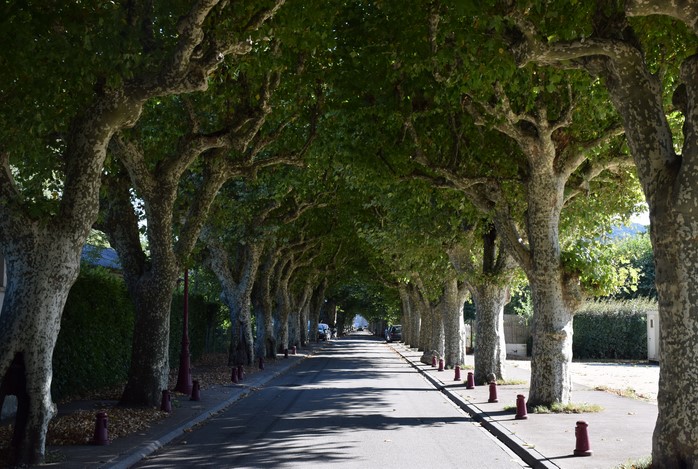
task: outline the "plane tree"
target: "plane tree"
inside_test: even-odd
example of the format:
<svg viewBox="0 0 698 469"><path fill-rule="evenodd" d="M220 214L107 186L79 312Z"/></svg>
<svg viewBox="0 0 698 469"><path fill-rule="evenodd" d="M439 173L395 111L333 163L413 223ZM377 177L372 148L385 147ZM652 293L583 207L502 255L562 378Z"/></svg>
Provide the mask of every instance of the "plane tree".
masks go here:
<svg viewBox="0 0 698 469"><path fill-rule="evenodd" d="M698 144L696 129L697 47L696 29L698 10L692 2L632 1L604 6L591 4L573 14L564 12L557 23L546 21L551 15L560 13L555 6L546 7L537 3L529 10L513 10L512 15L519 36L512 41L520 65L531 63L581 69L600 80L608 91L610 100L622 119L628 142L649 209L661 330L661 365L658 404L659 413L653 439L653 464L659 467L684 467L695 465L698 460L698 447L690 429L696 425L696 382L691 378L697 369L695 313L698 302L695 284L698 252L696 248L695 197L696 188L695 161Z"/></svg>
<svg viewBox="0 0 698 469"><path fill-rule="evenodd" d="M302 177L290 177L291 173L303 174L305 170L296 168L286 171L275 168L263 173L256 181L234 180L225 187L200 236L205 248L202 252L203 261L215 274L223 288L222 298L230 310L231 330L231 341L229 357L229 365L252 364L255 355L270 358L274 356L276 339L273 328L273 308L262 301L252 308L252 293L258 278L258 271L264 255L265 259L264 275L271 272L271 259L278 259L273 249L276 244L277 234L282 226L294 222L305 212L324 204L315 200L306 200L299 190L298 182ZM253 330L253 311L257 326L257 350L254 349Z"/></svg>
<svg viewBox="0 0 698 469"><path fill-rule="evenodd" d="M453 187L482 211L482 216L490 218L509 253L524 271L531 287L534 306L532 371L529 400L533 405L569 401L571 386L569 367L572 356L572 317L589 287L594 286L582 258L563 251L561 218L563 209L571 210L575 199L584 199L588 205L599 207L613 199L615 208L632 210L634 201L617 188L625 181L632 181L632 165L620 139L623 131L616 113L597 111L606 107L604 90L583 74L565 75L553 69L517 69L507 49L497 18L464 15L456 10L443 7L423 12L421 46L409 46L419 51L414 60L405 59L393 68L405 70L397 83L402 102L406 131L413 143L414 160L422 165L436 185ZM599 209L595 219L584 226L602 226L611 220L612 213ZM613 190L603 189L599 177L613 181Z"/></svg>
<svg viewBox="0 0 698 469"><path fill-rule="evenodd" d="M100 181L108 143L117 131L135 125L145 104L153 98L207 89L209 76L227 55L240 56L249 52L248 36L266 22L284 2L280 0L242 9L214 0L185 4L74 2L60 5L18 2L3 3L0 36L6 49L0 61L1 166L0 177L0 242L7 265L8 281L0 322L0 377L20 383L20 395L11 460L18 464L40 463L44 460L46 428L57 409L50 396L51 360L68 291L78 275L82 247L97 216Z"/></svg>
<svg viewBox="0 0 698 469"><path fill-rule="evenodd" d="M156 404L167 385L170 302L177 280L194 248L213 201L224 183L234 177L253 178L261 168L279 164L297 164L314 133L312 124L307 133L303 126L292 125L298 117L298 108L289 109L276 95L283 76L274 60L277 53L272 47L261 45L256 53L239 62L226 64L214 77L215 83L206 95L177 97L152 103L136 128L117 135L111 145L112 153L125 170L115 169L105 176L104 217L99 225L107 234L123 262L125 279L136 310L131 369L121 403L135 405ZM291 146L299 139L287 138L289 148L271 147L281 137L295 132L304 133L306 141L297 149ZM147 247L141 245L138 210L142 205ZM298 103L303 110L305 100L299 96Z"/></svg>

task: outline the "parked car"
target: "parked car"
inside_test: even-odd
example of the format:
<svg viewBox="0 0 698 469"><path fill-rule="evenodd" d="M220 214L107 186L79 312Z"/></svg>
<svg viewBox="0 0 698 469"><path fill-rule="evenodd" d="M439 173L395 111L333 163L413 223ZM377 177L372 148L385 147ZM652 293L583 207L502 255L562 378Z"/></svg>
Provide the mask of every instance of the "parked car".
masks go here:
<svg viewBox="0 0 698 469"><path fill-rule="evenodd" d="M401 325L392 325L388 330L388 332L386 336L386 341L389 342L398 342L402 340L401 329Z"/></svg>
<svg viewBox="0 0 698 469"><path fill-rule="evenodd" d="M328 325L323 323L319 323L318 326L318 340L326 340L330 339L331 335L331 333L330 329Z"/></svg>

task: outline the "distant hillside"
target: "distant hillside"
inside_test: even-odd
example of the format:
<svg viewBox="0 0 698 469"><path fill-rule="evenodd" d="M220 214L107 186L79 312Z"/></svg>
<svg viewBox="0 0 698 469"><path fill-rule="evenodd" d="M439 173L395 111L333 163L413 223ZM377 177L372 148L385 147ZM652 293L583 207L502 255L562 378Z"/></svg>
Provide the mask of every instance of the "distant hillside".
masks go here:
<svg viewBox="0 0 698 469"><path fill-rule="evenodd" d="M607 236L611 239L625 238L630 237L647 232L648 226L637 223L632 223L627 226L618 226L613 228L611 233Z"/></svg>

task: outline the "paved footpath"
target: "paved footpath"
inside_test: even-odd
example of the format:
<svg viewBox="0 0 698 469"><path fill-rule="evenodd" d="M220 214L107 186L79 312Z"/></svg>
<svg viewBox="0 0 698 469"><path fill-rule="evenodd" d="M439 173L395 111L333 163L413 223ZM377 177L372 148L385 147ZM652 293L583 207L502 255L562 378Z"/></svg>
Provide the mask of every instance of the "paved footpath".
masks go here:
<svg viewBox="0 0 698 469"><path fill-rule="evenodd" d="M577 381L608 383L603 385L611 389L633 388L635 383L625 380L625 374L617 370L618 366L610 364L600 364L576 367L578 372L573 374L572 402L594 404L604 407L601 412L581 414L529 414L526 420L515 420L517 394L528 395L530 370L527 362L507 361L507 380L526 382L518 385L501 385L497 387L498 403L489 403L490 391L488 386L477 386L473 389L466 389L463 383L467 376L467 370L461 371L461 381L454 381L454 370L446 370L439 372L437 368L419 362L422 353L401 344L391 344L394 350L401 355L435 385L534 468L589 468L612 469L650 456L652 435L657 416L656 401L624 397L581 384ZM592 455L583 457L573 455L576 445L575 429L578 420L588 422L587 432ZM653 378L658 374L658 367L651 366L644 370L633 370L644 374L642 380L644 393L651 396L656 394L656 378L652 389ZM596 371L593 380L578 370L586 370L590 367ZM468 355L468 364L472 365L473 357Z"/></svg>
<svg viewBox="0 0 698 469"><path fill-rule="evenodd" d="M611 469L650 455L652 433L657 415L656 402L622 397L606 392L594 390L596 380L609 383L608 388L623 389L635 386L617 365L588 364L573 374L574 387L572 402L598 404L604 408L603 412L578 415L552 414L529 414L527 420L514 420L517 393L527 395L530 372L525 361L507 361L507 380L523 380L527 384L499 386L497 394L499 403L488 403L489 386L478 386L471 390L466 389L463 383L468 370L461 371L461 381L454 381L454 370L441 371L419 362L422 353L401 344L385 344L405 359L428 380L496 436L533 468L594 468ZM303 350L287 359L281 358L267 365L266 369L250 375L243 383L213 386L201 392L201 401L190 401L187 396L174 397L172 413L145 431L120 438L105 446L72 446L48 448L51 461L46 466L64 469L93 468L128 468L166 444L287 371L312 353L313 348ZM575 429L577 420L588 421L588 432L592 455L587 457L573 457L576 442ZM643 393L651 395L656 391L656 367L637 368L634 372L643 372ZM473 356L468 356L468 364L472 365Z"/></svg>
<svg viewBox="0 0 698 469"><path fill-rule="evenodd" d="M299 363L322 345L317 345L304 349L296 354L291 354L285 359L282 354L275 360L267 362L265 369L250 375L239 384L213 385L201 391L200 401L191 401L187 395L174 394L172 400L173 411L165 418L155 423L145 431L129 435L112 441L109 445L99 446L84 445L48 447L48 463L43 466L66 469L102 468L125 469L130 467L199 424L219 413L232 404L270 382ZM84 405L93 406L91 401Z"/></svg>

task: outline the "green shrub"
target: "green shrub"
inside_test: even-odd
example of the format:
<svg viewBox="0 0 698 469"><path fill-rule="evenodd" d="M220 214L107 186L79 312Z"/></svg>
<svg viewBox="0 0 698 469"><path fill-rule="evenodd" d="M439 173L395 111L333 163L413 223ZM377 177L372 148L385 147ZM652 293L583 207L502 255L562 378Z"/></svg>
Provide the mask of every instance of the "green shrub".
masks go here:
<svg viewBox="0 0 698 469"><path fill-rule="evenodd" d="M83 266L79 277L70 292L63 314L60 331L53 357L53 371L52 396L56 399L85 394L91 391L124 384L128 376L134 321L134 309L122 278L102 268ZM195 360L204 353L227 351L228 339L218 326L221 321L220 305L206 302L202 296L189 295L189 332L191 357ZM170 329L170 368L179 367L182 331L183 299L181 292L173 296Z"/></svg>
<svg viewBox="0 0 698 469"><path fill-rule="evenodd" d="M101 268L83 267L78 279L71 289L63 314L60 331L54 352L52 392L55 399L123 383L126 378L130 362L130 354L134 320L134 310L122 279Z"/></svg>
<svg viewBox="0 0 698 469"><path fill-rule="evenodd" d="M646 315L648 311L656 311L657 307L656 302L645 299L636 299L622 302L612 301L594 301L586 303L574 316L573 356L578 359L647 359L647 323Z"/></svg>
<svg viewBox="0 0 698 469"><path fill-rule="evenodd" d="M196 360L206 353L217 353L227 352L229 344L229 338L224 330L219 327L224 317L221 308L221 304L207 302L203 296L190 294L188 299L190 354L192 360ZM171 368L178 367L180 359L182 334L183 330L183 318L184 302L182 292L176 292L172 301L170 321L170 337L169 352Z"/></svg>

